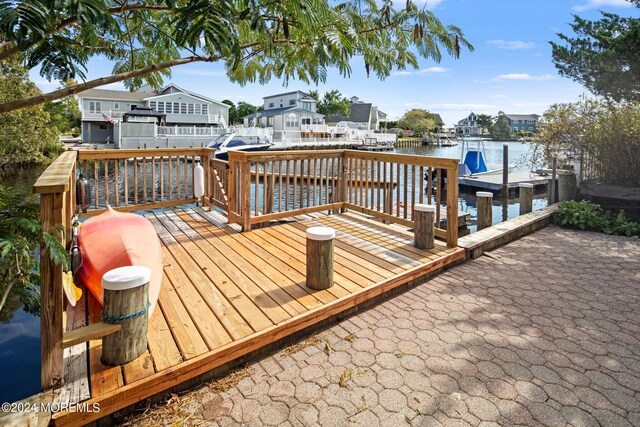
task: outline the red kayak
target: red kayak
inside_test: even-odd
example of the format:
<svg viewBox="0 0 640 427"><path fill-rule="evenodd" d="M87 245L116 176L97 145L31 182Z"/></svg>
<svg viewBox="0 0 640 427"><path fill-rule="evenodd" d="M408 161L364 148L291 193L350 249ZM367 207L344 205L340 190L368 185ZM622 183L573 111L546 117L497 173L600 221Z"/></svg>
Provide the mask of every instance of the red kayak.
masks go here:
<svg viewBox="0 0 640 427"><path fill-rule="evenodd" d="M161 245L153 226L145 217L135 214L118 212L107 206L107 211L82 223L78 234L79 246L83 256L82 266L77 274L99 303L103 305L103 297L102 278L105 273L115 268L127 266L144 266L151 269L151 276L149 287L150 314L152 313L157 301L161 285L163 268L162 260Z"/></svg>

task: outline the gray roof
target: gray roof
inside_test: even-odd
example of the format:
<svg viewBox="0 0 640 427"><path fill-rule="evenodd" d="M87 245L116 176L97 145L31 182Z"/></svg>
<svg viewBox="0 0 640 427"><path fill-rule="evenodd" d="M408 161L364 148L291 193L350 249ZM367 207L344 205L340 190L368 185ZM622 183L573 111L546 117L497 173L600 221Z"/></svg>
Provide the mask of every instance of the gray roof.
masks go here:
<svg viewBox="0 0 640 427"><path fill-rule="evenodd" d="M443 126L445 124L443 120L439 114L432 113L433 118L435 119L438 125Z"/></svg>
<svg viewBox="0 0 640 427"><path fill-rule="evenodd" d="M326 122L330 123L344 121L349 121L357 123L369 123L372 105L371 103L364 103L359 102L355 103L351 103L350 108L350 113L348 117L344 117L344 116L340 114L336 115L332 115L326 118Z"/></svg>
<svg viewBox="0 0 640 427"><path fill-rule="evenodd" d="M96 89L88 89L77 94L78 97L83 98L110 99L117 100L142 101L151 95L147 92L134 92L114 90Z"/></svg>
<svg viewBox="0 0 640 427"><path fill-rule="evenodd" d="M505 114L506 117L512 120L536 120L540 118L540 116L536 114Z"/></svg>
<svg viewBox="0 0 640 427"><path fill-rule="evenodd" d="M263 97L263 99L281 96L287 95L295 93L302 93L305 97L309 97L310 96L306 93L302 91L298 90L294 91L271 95ZM312 97L311 99L313 99Z"/></svg>

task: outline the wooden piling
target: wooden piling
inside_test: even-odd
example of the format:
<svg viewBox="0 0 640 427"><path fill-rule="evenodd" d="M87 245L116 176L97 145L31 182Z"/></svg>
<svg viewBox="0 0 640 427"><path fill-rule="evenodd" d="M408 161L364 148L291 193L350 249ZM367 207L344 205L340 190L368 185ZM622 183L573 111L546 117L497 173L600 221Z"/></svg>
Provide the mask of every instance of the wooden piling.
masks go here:
<svg viewBox="0 0 640 427"><path fill-rule="evenodd" d="M560 202L571 200L573 200L576 198L577 188L576 175L571 172L558 172L558 178L557 201Z"/></svg>
<svg viewBox="0 0 640 427"><path fill-rule="evenodd" d="M553 204L558 201L557 196L557 158L553 156L552 165L552 175L549 187L549 204Z"/></svg>
<svg viewBox="0 0 640 427"><path fill-rule="evenodd" d="M106 273L103 277L102 283L104 290L103 322L111 324L121 324L121 330L114 334L102 337L102 364L110 366L123 365L134 360L143 354L147 349L148 314L149 300L148 295L151 272L149 268L141 266L128 266L114 269Z"/></svg>
<svg viewBox="0 0 640 427"><path fill-rule="evenodd" d="M479 231L492 225L492 205L493 193L489 192L476 192L477 202L477 230Z"/></svg>
<svg viewBox="0 0 640 427"><path fill-rule="evenodd" d="M519 214L523 215L532 211L533 186L533 184L529 183L520 183L519 187L520 207Z"/></svg>
<svg viewBox="0 0 640 427"><path fill-rule="evenodd" d="M435 238L434 230L436 206L423 204L416 204L414 207L413 217L414 221L414 244L417 249L433 249L435 246L434 238Z"/></svg>
<svg viewBox="0 0 640 427"><path fill-rule="evenodd" d="M335 237L335 230L329 227L311 227L306 230L306 246L307 252L306 261L306 284L309 288L317 290L327 289L333 285L333 260L334 256L333 241Z"/></svg>
<svg viewBox="0 0 640 427"><path fill-rule="evenodd" d="M508 200L508 187L509 165L509 155L508 151L509 149L508 144L504 143L503 146L503 159L502 182L502 196Z"/></svg>

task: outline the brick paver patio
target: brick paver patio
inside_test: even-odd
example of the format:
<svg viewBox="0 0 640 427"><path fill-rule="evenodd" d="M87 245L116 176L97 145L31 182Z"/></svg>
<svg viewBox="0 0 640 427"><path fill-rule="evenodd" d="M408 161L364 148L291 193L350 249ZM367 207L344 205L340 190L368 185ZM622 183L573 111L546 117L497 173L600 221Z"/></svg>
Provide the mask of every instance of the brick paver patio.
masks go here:
<svg viewBox="0 0 640 427"><path fill-rule="evenodd" d="M332 425L401 426L470 425L474 426L507 425L640 426L640 244L638 239L611 237L592 233L568 231L551 226L475 260L457 267L420 286L323 331L312 339L248 366L238 378L245 377L220 393L220 382L186 394L129 421L141 425L161 419L167 423L178 420L209 425Z"/></svg>

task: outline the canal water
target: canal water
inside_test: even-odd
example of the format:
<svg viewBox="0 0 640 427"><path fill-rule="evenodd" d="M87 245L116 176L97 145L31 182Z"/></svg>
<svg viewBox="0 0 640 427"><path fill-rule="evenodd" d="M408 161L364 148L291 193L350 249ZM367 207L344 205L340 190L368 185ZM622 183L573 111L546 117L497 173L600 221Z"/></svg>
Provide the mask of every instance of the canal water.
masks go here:
<svg viewBox="0 0 640 427"><path fill-rule="evenodd" d="M23 311L16 300L9 302L0 315L0 373L0 402L12 402L29 396L39 392L40 359L40 319ZM15 171L2 177L2 184L21 190L26 197L32 197L31 187L42 171L39 167ZM426 146L422 147L396 149L397 153L405 154L460 158L461 146L453 147ZM530 146L516 142L509 142L510 164L515 165L518 170L528 170L530 166ZM519 215L519 204L517 199L510 199L505 212L501 199L494 197L493 218L494 223L502 222L504 214L510 219ZM477 213L474 191L468 194L461 192L459 199L459 210L471 214L471 232L476 231ZM485 141L485 150L488 164L500 164L502 160L502 142ZM534 195L533 205L536 210L547 205L546 194Z"/></svg>

